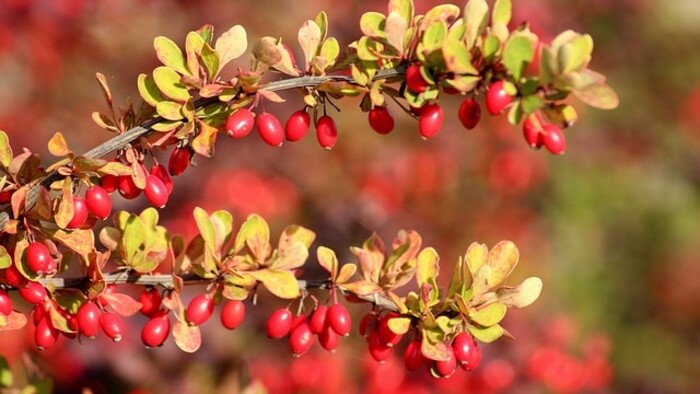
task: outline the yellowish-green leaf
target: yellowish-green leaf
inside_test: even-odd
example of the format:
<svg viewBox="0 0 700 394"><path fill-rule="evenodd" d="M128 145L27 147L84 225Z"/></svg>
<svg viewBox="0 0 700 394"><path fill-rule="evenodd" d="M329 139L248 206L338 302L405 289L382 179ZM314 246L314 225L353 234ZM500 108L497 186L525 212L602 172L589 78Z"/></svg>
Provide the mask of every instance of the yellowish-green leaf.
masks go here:
<svg viewBox="0 0 700 394"><path fill-rule="evenodd" d="M487 280L489 287L492 288L504 282L517 265L519 257L519 252L515 244L509 241L501 241L490 250L489 259L488 265L492 268Z"/></svg>
<svg viewBox="0 0 700 394"><path fill-rule="evenodd" d="M327 15L325 11L321 11L315 16L314 21L319 27L321 32L321 41L324 41L326 39L328 30L328 19Z"/></svg>
<svg viewBox="0 0 700 394"><path fill-rule="evenodd" d="M441 332L431 332L434 331L424 328L423 331L423 340L421 343L421 352L427 359L438 361L446 361L449 357L449 352L448 345L438 339L445 337Z"/></svg>
<svg viewBox="0 0 700 394"><path fill-rule="evenodd" d="M480 295L486 293L491 288L489 285L488 279L491 274L491 266L487 264L480 267L474 275L473 280L473 284L472 286L474 295Z"/></svg>
<svg viewBox="0 0 700 394"><path fill-rule="evenodd" d="M468 0L465 6L464 13L466 33L465 34L465 41L468 48L472 48L475 44L477 39L485 29L488 22L488 14L489 8L488 3L484 0Z"/></svg>
<svg viewBox="0 0 700 394"><path fill-rule="evenodd" d="M122 241L126 260L131 261L134 255L143 244L146 232L140 219L136 214L131 214L126 221L125 228L123 232Z"/></svg>
<svg viewBox="0 0 700 394"><path fill-rule="evenodd" d="M280 271L268 269L264 269L262 270L249 272L249 274L259 281L274 295L283 299L293 299L300 296L300 290L296 279L290 271Z"/></svg>
<svg viewBox="0 0 700 394"><path fill-rule="evenodd" d="M443 22L446 26L456 20L459 15L460 11L459 7L455 5L451 4L442 4L434 7L427 12L426 13L421 22L419 30L423 30L428 28L436 22L439 21Z"/></svg>
<svg viewBox="0 0 700 394"><path fill-rule="evenodd" d="M184 118L182 111L183 107L182 104L176 102L170 101L163 101L156 104L156 112L162 117L168 120L175 121L180 120Z"/></svg>
<svg viewBox="0 0 700 394"><path fill-rule="evenodd" d="M4 246L0 245L0 269L5 269L12 265L12 261L11 257L7 251Z"/></svg>
<svg viewBox="0 0 700 394"><path fill-rule="evenodd" d="M526 37L520 36L515 36L508 40L504 48L502 56L503 58L503 63L508 71L512 74L515 79L518 80L522 77L524 71L532 60L534 56L534 48L531 42Z"/></svg>
<svg viewBox="0 0 700 394"><path fill-rule="evenodd" d="M201 52L201 49L205 42L201 35L195 32L189 32L186 38L186 42L185 46L187 59L186 59L188 68L190 72L190 74L195 76L199 75L199 61L198 56Z"/></svg>
<svg viewBox="0 0 700 394"><path fill-rule="evenodd" d="M199 207L195 207L193 213L198 230L208 248L213 251L215 250L215 232L214 227L206 211Z"/></svg>
<svg viewBox="0 0 700 394"><path fill-rule="evenodd" d="M213 81L218 72L220 68L220 61L219 57L217 53L210 45L205 43L202 47L200 55L201 57L201 63L206 71L209 81Z"/></svg>
<svg viewBox="0 0 700 394"><path fill-rule="evenodd" d="M236 238L234 250L237 254L245 244L257 258L266 258L270 251L270 232L268 224L261 216L252 213L243 224Z"/></svg>
<svg viewBox="0 0 700 394"><path fill-rule="evenodd" d="M0 387L5 388L10 388L13 384L13 374L7 361L4 356L0 356ZM3 325L0 323L0 331Z"/></svg>
<svg viewBox="0 0 700 394"><path fill-rule="evenodd" d="M3 167L7 168L9 167L13 157L12 150L9 144L9 139L7 135L4 131L0 130L0 163Z"/></svg>
<svg viewBox="0 0 700 394"><path fill-rule="evenodd" d="M454 40L446 40L443 45L442 50L444 62L448 70L456 74L466 74L479 75L478 71L471 62L471 56L468 49L463 42Z"/></svg>
<svg viewBox="0 0 700 394"><path fill-rule="evenodd" d="M219 37L216 41L214 48L218 55L220 62L218 71L231 61L239 57L244 54L247 48L247 37L245 29L240 25L235 25Z"/></svg>
<svg viewBox="0 0 700 394"><path fill-rule="evenodd" d="M444 21L438 20L428 26L422 38L421 42L423 46L423 53L429 53L433 51L437 50L441 48L447 35L447 26Z"/></svg>
<svg viewBox="0 0 700 394"><path fill-rule="evenodd" d="M153 72L153 78L158 89L167 97L178 102L183 103L190 99L190 95L184 84L182 84L180 75L174 70L170 68L161 66L156 68Z"/></svg>
<svg viewBox="0 0 700 394"><path fill-rule="evenodd" d="M473 275L484 265L488 263L488 249L486 245L474 242L469 246L467 250L464 258L469 270Z"/></svg>
<svg viewBox="0 0 700 394"><path fill-rule="evenodd" d="M587 104L598 109L611 110L617 108L619 104L619 98L615 91L607 84L603 84L599 85L593 85L581 90L574 90L573 93L578 99Z"/></svg>
<svg viewBox="0 0 700 394"><path fill-rule="evenodd" d="M408 317L396 317L388 320L388 326L391 331L395 334L399 335L403 335L407 333L411 326L411 319Z"/></svg>
<svg viewBox="0 0 700 394"><path fill-rule="evenodd" d="M201 332L198 326L191 326L179 320L175 322L173 329L173 337L177 346L186 353L193 353L197 351L201 345Z"/></svg>
<svg viewBox="0 0 700 394"><path fill-rule="evenodd" d="M501 24L506 25L510 22L512 14L512 5L511 0L496 0L492 13L492 22Z"/></svg>
<svg viewBox="0 0 700 394"><path fill-rule="evenodd" d="M397 13L403 17L408 26L413 21L414 11L414 6L412 0L390 0L388 7L388 14Z"/></svg>
<svg viewBox="0 0 700 394"><path fill-rule="evenodd" d="M498 339L504 334L504 330L500 325L496 324L488 327L481 327L470 325L468 328L468 330L477 341L484 343L489 343L493 342Z"/></svg>
<svg viewBox="0 0 700 394"><path fill-rule="evenodd" d="M588 65L591 59L594 44L591 36L587 34L585 35L579 35L567 42L563 44L559 47L557 59L558 63L559 71L563 74L571 72L579 71Z"/></svg>
<svg viewBox="0 0 700 394"><path fill-rule="evenodd" d="M436 251L431 247L422 250L417 257L417 265L416 278L419 287L423 287L423 284L430 283L431 279L435 279L439 272L439 257Z"/></svg>
<svg viewBox="0 0 700 394"><path fill-rule="evenodd" d="M503 288L499 289L496 293L499 302L509 307L518 308L522 308L530 305L537 300L541 292L543 286L542 279L535 277L530 277L525 280L519 285L515 287Z"/></svg>
<svg viewBox="0 0 700 394"><path fill-rule="evenodd" d="M368 37L385 37L384 30L385 18L386 18L383 14L376 12L367 12L362 15L360 19L360 27L363 34Z"/></svg>
<svg viewBox="0 0 700 394"><path fill-rule="evenodd" d="M325 58L329 60L329 65L332 65L338 56L340 52L340 48L337 39L330 37L324 41L320 49L320 56Z"/></svg>
<svg viewBox="0 0 700 394"><path fill-rule="evenodd" d="M138 76L137 83L138 88L140 95L144 101L152 107L156 107L160 102L165 101L165 99L162 95L155 82L151 77L143 73Z"/></svg>
<svg viewBox="0 0 700 394"><path fill-rule="evenodd" d="M338 272L338 260L336 255L334 251L326 247L322 246L317 249L317 258L319 263L326 271L330 273L332 281L336 279Z"/></svg>
<svg viewBox="0 0 700 394"><path fill-rule="evenodd" d="M356 273L357 269L357 265L350 263L346 263L340 267L340 271L336 279L336 283L342 284L350 280L352 276Z"/></svg>
<svg viewBox="0 0 700 394"><path fill-rule="evenodd" d="M499 323L505 317L507 310L506 305L501 303L494 303L486 307L474 312L469 314L469 318L476 323L481 326L486 327L494 325Z"/></svg>
<svg viewBox="0 0 700 394"><path fill-rule="evenodd" d="M190 73L185 62L185 59L181 50L173 41L166 37L159 36L154 39L153 45L158 58L164 65L184 75L189 75Z"/></svg>

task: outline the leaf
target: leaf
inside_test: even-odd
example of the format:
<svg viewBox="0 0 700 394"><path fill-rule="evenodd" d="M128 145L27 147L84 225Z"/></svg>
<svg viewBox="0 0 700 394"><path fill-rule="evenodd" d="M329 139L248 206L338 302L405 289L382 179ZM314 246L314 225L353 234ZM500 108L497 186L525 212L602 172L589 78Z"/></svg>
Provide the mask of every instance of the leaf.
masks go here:
<svg viewBox="0 0 700 394"><path fill-rule="evenodd" d="M266 258L270 250L270 231L267 223L261 216L252 213L243 224L237 235L234 246L234 252L237 253L246 245L257 258Z"/></svg>
<svg viewBox="0 0 700 394"><path fill-rule="evenodd" d="M186 62L191 75L195 76L199 76L199 61L198 57L205 42L203 38L198 33L194 32L189 32L186 37L185 50L187 58Z"/></svg>
<svg viewBox="0 0 700 394"><path fill-rule="evenodd" d="M503 25L507 25L510 22L512 14L512 5L511 0L496 0L492 13L492 23L499 23Z"/></svg>
<svg viewBox="0 0 700 394"><path fill-rule="evenodd" d="M103 74L98 72L97 74L96 72L96 78L97 80L104 97L108 105L111 105L112 101L112 95L105 77Z"/></svg>
<svg viewBox="0 0 700 394"><path fill-rule="evenodd" d="M60 132L56 132L51 138L48 143L48 149L51 154L58 157L70 155L72 152L69 148L66 141L64 136Z"/></svg>
<svg viewBox="0 0 700 394"><path fill-rule="evenodd" d="M173 100L183 103L190 99L190 95L186 87L182 84L180 76L177 72L170 68L161 66L156 68L153 72L153 78L156 85L163 94Z"/></svg>
<svg viewBox="0 0 700 394"><path fill-rule="evenodd" d="M617 108L619 104L619 99L615 91L607 84L603 84L599 85L593 85L581 90L575 90L572 92L578 99L587 104L598 109L611 110Z"/></svg>
<svg viewBox="0 0 700 394"><path fill-rule="evenodd" d="M474 312L469 314L469 318L473 321L481 326L488 327L497 324L505 317L507 310L507 306L502 303L494 303L486 307Z"/></svg>
<svg viewBox="0 0 700 394"><path fill-rule="evenodd" d="M308 248L301 242L298 241L292 244L288 244L283 248L278 249L277 257L274 262L270 267L271 268L281 270L289 270L298 268L304 265L304 264L308 258L309 254Z"/></svg>
<svg viewBox="0 0 700 394"><path fill-rule="evenodd" d="M390 330L395 334L399 335L403 335L407 333L411 327L411 319L408 317L397 317L389 319L387 323Z"/></svg>
<svg viewBox="0 0 700 394"><path fill-rule="evenodd" d="M488 263L491 268L491 271L486 281L491 289L503 282L507 278L517 265L519 257L519 252L515 244L509 241L501 241L491 249L489 256L489 261Z"/></svg>
<svg viewBox="0 0 700 394"><path fill-rule="evenodd" d="M220 69L220 61L219 57L217 53L210 45L205 43L202 47L200 54L201 64L204 65L209 81L214 81L217 74Z"/></svg>
<svg viewBox="0 0 700 394"><path fill-rule="evenodd" d="M5 388L10 388L13 384L13 375L8 363L4 356L0 356L0 387Z"/></svg>
<svg viewBox="0 0 700 394"><path fill-rule="evenodd" d="M154 81L151 77L143 73L138 76L137 83L138 88L140 95L145 102L151 106L155 107L161 102L165 100Z"/></svg>
<svg viewBox="0 0 700 394"><path fill-rule="evenodd" d="M143 244L146 233L143 225L139 217L134 214L130 214L126 220L124 231L123 230L122 243L125 254L125 258L127 262L131 261L135 254Z"/></svg>
<svg viewBox="0 0 700 394"><path fill-rule="evenodd" d="M402 55L404 51L406 32L409 26L404 16L397 12L390 12L387 17L385 24L385 32L387 41L391 46L395 48L398 54Z"/></svg>
<svg viewBox="0 0 700 394"><path fill-rule="evenodd" d="M258 64L254 69L256 71L263 71L269 67L278 63L282 60L282 54L280 50L277 46L277 41L274 37L265 36L258 40L253 47L252 54L253 57Z"/></svg>
<svg viewBox="0 0 700 394"><path fill-rule="evenodd" d="M90 254L94 248L94 232L90 229L76 229L69 232L62 230L58 230L51 234L52 238L78 254L84 256Z"/></svg>
<svg viewBox="0 0 700 394"><path fill-rule="evenodd" d="M214 239L215 240L214 244L215 250L221 250L223 246L229 243L231 239L233 231L233 216L228 212L224 210L219 210L214 212L210 216L210 221L213 227L215 236Z"/></svg>
<svg viewBox="0 0 700 394"><path fill-rule="evenodd" d="M368 296L382 291L381 287L376 283L370 281L364 280L361 280L352 282L349 283L339 284L339 287L345 290L356 294L359 296Z"/></svg>
<svg viewBox="0 0 700 394"><path fill-rule="evenodd" d="M421 353L427 358L431 360L440 361L444 361L449 358L448 345L441 341L433 342L430 341L430 336L427 328L423 328L423 340L421 343Z"/></svg>
<svg viewBox="0 0 700 394"><path fill-rule="evenodd" d="M465 6L464 12L465 26L466 33L465 34L465 40L467 47L471 49L475 44L477 39L483 32L487 24L489 7L486 0L468 0Z"/></svg>
<svg viewBox="0 0 700 394"><path fill-rule="evenodd" d="M156 104L156 111L158 115L168 120L175 121L183 119L184 117L183 112L182 114L183 105L179 103L171 101L163 101Z"/></svg>
<svg viewBox="0 0 700 394"><path fill-rule="evenodd" d="M522 36L513 36L505 45L502 56L505 67L513 76L516 81L522 77L524 71L532 60L534 56L534 49L532 43L526 38Z"/></svg>
<svg viewBox="0 0 700 394"><path fill-rule="evenodd" d="M296 63L290 50L288 50L280 41L277 45L279 52L281 55L280 61L279 61L273 65L273 68L286 74L292 76L298 76L300 75L299 71L296 67Z"/></svg>
<svg viewBox="0 0 700 394"><path fill-rule="evenodd" d="M178 320L175 323L173 329L173 337L177 346L186 353L193 353L197 351L201 345L201 332L198 326L191 326Z"/></svg>
<svg viewBox="0 0 700 394"><path fill-rule="evenodd" d="M462 42L454 40L446 40L444 43L442 48L443 58L448 71L458 74L467 74L478 75L479 73L477 69L471 64L471 57L468 49Z"/></svg>
<svg viewBox="0 0 700 394"><path fill-rule="evenodd" d="M7 135L4 131L0 130L0 164L7 169L12 161L13 155L12 150L9 144L9 139Z"/></svg>
<svg viewBox="0 0 700 394"><path fill-rule="evenodd" d="M340 271L336 278L336 283L341 284L346 282L356 273L357 269L357 265L350 263L346 263L340 267Z"/></svg>
<svg viewBox="0 0 700 394"><path fill-rule="evenodd" d="M477 341L484 343L490 343L500 338L504 333L504 329L499 325L498 324L488 327L479 327L471 325L468 326L468 330Z"/></svg>
<svg viewBox="0 0 700 394"><path fill-rule="evenodd" d="M334 63L340 52L340 48L338 42L334 37L331 37L325 40L324 40L319 52L320 56L328 60L328 67Z"/></svg>
<svg viewBox="0 0 700 394"><path fill-rule="evenodd" d="M317 258L320 265L331 275L331 278L334 282L338 273L338 260L336 255L334 251L326 247L321 246L317 250Z"/></svg>
<svg viewBox="0 0 700 394"><path fill-rule="evenodd" d="M54 305L51 305L48 310L50 321L52 326L59 331L66 333L73 333L77 331L68 326L68 322L67 317L60 313L59 312Z"/></svg>
<svg viewBox="0 0 700 394"><path fill-rule="evenodd" d="M464 258L467 265L472 275L476 274L480 267L484 265L488 262L488 249L486 245L474 242L469 246L467 250Z"/></svg>
<svg viewBox="0 0 700 394"><path fill-rule="evenodd" d="M416 277L419 288L433 280L438 276L439 270L439 257L436 251L431 247L422 250L417 257L417 266Z"/></svg>
<svg viewBox="0 0 700 394"><path fill-rule="evenodd" d="M586 34L587 35L580 35L563 44L559 49L557 58L559 71L563 74L579 71L588 65L591 59L594 44L591 36Z"/></svg>
<svg viewBox="0 0 700 394"><path fill-rule="evenodd" d="M414 12L414 6L412 0L389 0L388 9L388 14L397 13L403 17L405 21L407 26L410 25L413 20Z"/></svg>
<svg viewBox="0 0 700 394"><path fill-rule="evenodd" d="M239 25L235 25L219 37L216 41L214 48L220 59L218 72L227 64L231 61L238 58L245 53L247 46L247 39L246 32L243 26Z"/></svg>
<svg viewBox="0 0 700 394"><path fill-rule="evenodd" d="M420 29L418 30L423 30L427 28L431 25L438 21L442 22L446 26L450 24L456 20L459 15L460 11L459 7L455 5L451 4L443 4L434 7L427 12L424 16L421 22Z"/></svg>
<svg viewBox="0 0 700 394"><path fill-rule="evenodd" d="M131 316L140 311L142 304L126 294L118 293L105 293L100 294L100 300L108 304L112 308L114 312L122 316L127 317Z"/></svg>
<svg viewBox="0 0 700 394"><path fill-rule="evenodd" d="M298 41L303 50L305 57L306 67L308 70L308 65L310 64L317 52L321 41L321 30L314 20L306 20L298 32Z"/></svg>
<svg viewBox="0 0 700 394"><path fill-rule="evenodd" d="M327 15L325 11L320 11L316 16L313 21L319 26L321 33L321 41L324 41L326 39L328 30L328 19Z"/></svg>
<svg viewBox="0 0 700 394"><path fill-rule="evenodd" d="M110 118L100 112L94 111L91 115L93 121L97 126L106 130L113 131L117 131L119 130L114 124Z"/></svg>
<svg viewBox="0 0 700 394"><path fill-rule="evenodd" d="M286 245L293 244L297 242L301 242L307 249L311 246L316 236L314 232L308 229L301 226L295 225L287 226L280 237L278 249L283 249Z"/></svg>
<svg viewBox="0 0 700 394"><path fill-rule="evenodd" d="M72 181L70 177L65 178L65 179L60 202L58 206L58 209L54 217L57 225L60 228L65 228L72 219L74 215L74 206L72 190Z"/></svg>
<svg viewBox="0 0 700 394"><path fill-rule="evenodd" d="M17 330L21 329L25 327L27 323L27 318L24 313L18 312L13 310L8 316L4 316L0 315L0 318L4 317L4 324L0 324L0 331L8 331Z"/></svg>
<svg viewBox="0 0 700 394"><path fill-rule="evenodd" d="M193 213L196 223L199 232L206 244L212 251L215 250L215 236L214 227L206 211L199 207L195 207Z"/></svg>
<svg viewBox="0 0 700 394"><path fill-rule="evenodd" d="M185 59L181 50L173 41L166 37L159 36L154 39L153 45L158 58L164 65L184 75L191 75L186 64Z"/></svg>
<svg viewBox="0 0 700 394"><path fill-rule="evenodd" d="M429 25L424 34L421 42L423 46L423 53L426 54L441 48L447 35L447 25L442 21L437 21L430 25Z"/></svg>
<svg viewBox="0 0 700 394"><path fill-rule="evenodd" d="M525 280L519 285L515 287L503 288L499 289L496 293L498 301L508 307L519 308L523 308L535 302L541 293L543 285L542 280L536 277L530 277Z"/></svg>
<svg viewBox="0 0 700 394"><path fill-rule="evenodd" d="M130 175L131 171L130 167L120 162L110 161L99 167L95 170L102 174L109 174L117 176Z"/></svg>
<svg viewBox="0 0 700 394"><path fill-rule="evenodd" d="M7 251L4 246L0 245L0 269L5 269L11 266L12 264L12 259L8 252Z"/></svg>
<svg viewBox="0 0 700 394"><path fill-rule="evenodd" d="M360 28L363 34L368 37L384 37L384 25L386 17L382 14L377 12L367 12L362 15L360 19Z"/></svg>
<svg viewBox="0 0 700 394"><path fill-rule="evenodd" d="M215 143L217 138L218 133L218 129L212 126L205 122L200 122L200 132L192 141L191 147L193 148L196 153L208 158L212 157L214 154Z"/></svg>
<svg viewBox="0 0 700 394"><path fill-rule="evenodd" d="M260 282L274 295L283 299L294 299L300 296L300 291L297 280L290 271L280 271L268 269L263 269L263 270L247 272L253 277Z"/></svg>

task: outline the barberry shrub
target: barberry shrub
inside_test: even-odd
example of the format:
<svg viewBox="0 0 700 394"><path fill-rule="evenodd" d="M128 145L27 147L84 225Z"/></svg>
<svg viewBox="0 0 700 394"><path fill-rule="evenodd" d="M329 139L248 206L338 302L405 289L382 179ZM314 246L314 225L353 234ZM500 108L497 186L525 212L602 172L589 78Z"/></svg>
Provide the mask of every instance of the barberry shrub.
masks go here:
<svg viewBox="0 0 700 394"><path fill-rule="evenodd" d="M298 61L281 39L264 35L250 47L250 69L223 76L224 66L247 53L247 31L238 24L217 37L208 24L186 35L183 48L164 36L154 39L155 54L163 65L138 76L137 89L145 105L134 107L130 103L117 112L105 76L96 74L110 112L92 114L97 125L118 135L85 154L76 154L60 132L48 141L48 150L57 160L46 165L31 149L14 156L7 134L0 131L0 165L4 171L0 191L6 198L0 218L0 330L15 330L25 326L31 313L37 349L48 349L62 337L88 339L101 334L119 342L125 334L124 320L140 312L148 318L140 334L146 347L159 347L170 338L185 352L196 352L203 340L200 329L219 308L221 325L232 331L244 323L248 299L255 303L257 292L266 291L289 304L271 313L265 327L268 338L288 340L291 354L302 357L317 340L324 349L335 352L342 338L352 334L352 321L343 299L367 304L370 310L359 325L371 357L379 362L387 361L403 341L405 368L413 371L425 365L436 379L479 367L482 346L509 334L501 323L508 309L527 307L539 297L543 281L533 276L514 286L506 282L520 258L514 243L505 240L491 247L473 242L446 273L440 269L438 251L424 245L417 231L401 230L388 245L376 234L350 250L356 261L340 265L335 250L313 245L317 234L297 224L286 227L274 243L268 224L261 216L252 214L237 227L230 212L193 209L198 234L189 241L160 225L158 209L166 205L181 173L192 170L193 156L212 157L219 134L248 139L255 128L264 142L274 147L305 138L313 123L319 145L328 151L351 135L332 116L336 100L361 95L360 110L368 113L368 125L381 135L394 131L394 115L387 109L387 96L416 121L419 136L433 139L453 114L467 130L477 127L481 118L481 99L490 116L505 116L512 125L522 124L526 144L534 148L546 147L553 155L565 152L565 131L579 118L567 99L571 95L598 109L615 109L619 100L602 75L588 68L593 47L592 37L568 30L545 43L524 24L510 30L511 0L496 0L491 9L485 0L469 0L463 8L449 3L416 16L412 0L390 0L387 13L368 12L358 21L363 35L343 49L330 32L324 11L303 23L297 36L304 57ZM302 92L304 105L284 122L258 105L284 102L278 91ZM116 191L126 199L144 198L153 206L140 212L112 211L111 195ZM311 254L328 275L323 281L299 278ZM458 114L446 113L441 104L442 93L464 95ZM145 287L137 301L119 288L124 282ZM185 285L201 285L202 289L188 304L181 297ZM167 171L152 155L152 150L171 150ZM33 310L19 310L10 295L16 292ZM271 70L285 75L285 79L262 83ZM320 303L310 290L328 291L328 302ZM439 285L438 275L450 275L445 287ZM108 262L119 269L105 273Z"/></svg>

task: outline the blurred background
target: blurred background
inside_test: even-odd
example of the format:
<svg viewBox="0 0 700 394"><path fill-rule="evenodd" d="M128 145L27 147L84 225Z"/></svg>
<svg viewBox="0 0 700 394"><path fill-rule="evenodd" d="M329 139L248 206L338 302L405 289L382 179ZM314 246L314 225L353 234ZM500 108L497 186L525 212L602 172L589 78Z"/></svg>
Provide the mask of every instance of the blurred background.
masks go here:
<svg viewBox="0 0 700 394"><path fill-rule="evenodd" d="M389 242L400 228L415 229L440 252L444 273L473 240L491 245L503 239L514 240L522 252L513 282L539 275L546 284L540 300L529 309L511 312L504 325L517 337L484 347L485 360L479 370L436 382L424 372L406 373L399 357L381 366L367 359L366 346L358 335L343 341L334 356L317 348L295 360L284 343L267 340L260 330L273 304L250 309L243 328L228 333L214 321L204 326L204 346L193 356L177 350L171 340L162 349L143 349L138 333L145 319L134 317L130 333L120 345L104 339L65 342L48 352L34 352L30 330L22 340L17 333L0 333L0 353L9 358L21 381L23 374L50 376L57 392L75 392L86 386L96 392L237 392L254 381L251 392L266 387L269 392L401 393L460 392L565 392L690 393L700 390L700 158L700 3L695 0L514 0L514 23L529 21L533 30L547 39L568 28L593 35L596 47L591 68L603 72L621 97L620 109L609 112L593 110L575 102L581 121L566 131L569 149L562 158L529 149L519 128L487 115L475 130L465 131L456 118L460 97L443 97L447 123L437 138L420 140L415 122L390 103L398 125L388 137L373 133L354 99L341 100L341 113L333 113L341 136L331 153L319 148L313 136L279 149L269 148L254 134L242 141L220 136L214 160L197 159L197 168L175 179L175 192L160 218L171 230L193 235L192 207L230 210L239 223L253 211L269 220L275 235L289 223L299 223L318 232L316 245L332 246L348 262L347 246L359 244L375 231ZM111 137L91 122L92 111L107 111L94 76L99 71L106 75L117 102L137 101L136 76L159 65L151 45L154 36L165 35L181 45L187 32L210 22L219 34L238 23L248 30L249 43L263 35L280 36L301 57L296 40L298 26L322 9L329 13L330 33L346 45L360 35L358 21L362 12L387 9L383 1L318 0L299 2L276 0L166 1L0 0L0 128L9 134L15 153L24 147L48 156L46 142L56 130L64 133L74 151L83 152ZM287 104L265 106L282 119L303 106L300 96L286 91ZM114 195L120 209L140 210L148 205L144 198L127 202ZM438 2L418 0L417 10L422 13ZM369 307L351 306L357 322ZM229 67L229 75L248 64L246 59Z"/></svg>

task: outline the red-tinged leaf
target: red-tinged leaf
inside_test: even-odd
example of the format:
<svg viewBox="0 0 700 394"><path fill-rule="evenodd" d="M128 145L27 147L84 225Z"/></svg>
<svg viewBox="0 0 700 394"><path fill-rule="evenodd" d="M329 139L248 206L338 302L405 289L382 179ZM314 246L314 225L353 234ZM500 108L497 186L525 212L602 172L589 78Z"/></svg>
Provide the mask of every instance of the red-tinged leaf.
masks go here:
<svg viewBox="0 0 700 394"><path fill-rule="evenodd" d="M198 326L191 326L178 320L174 325L172 334L176 344L182 350L188 353L193 353L197 351L201 345L201 332Z"/></svg>
<svg viewBox="0 0 700 394"><path fill-rule="evenodd" d="M214 154L214 148L216 140L218 133L218 129L204 122L200 122L200 131L198 135L193 139L191 145L195 152L205 157L211 158Z"/></svg>
<svg viewBox="0 0 700 394"><path fill-rule="evenodd" d="M435 343L430 342L430 337L425 329L423 330L424 336L423 340L421 343L421 353L427 358L431 360L440 361L444 361L448 359L449 355L447 345L443 342L439 341Z"/></svg>
<svg viewBox="0 0 700 394"><path fill-rule="evenodd" d="M76 229L69 232L62 230L57 230L49 236L53 239L80 255L86 256L94 250L94 233L89 229Z"/></svg>
<svg viewBox="0 0 700 394"><path fill-rule="evenodd" d="M317 250L317 258L320 265L331 275L331 278L334 282L338 273L338 260L336 255L334 251L326 247L321 246Z"/></svg>
<svg viewBox="0 0 700 394"><path fill-rule="evenodd" d="M56 132L48 142L48 149L51 154L58 157L66 156L72 153L68 146L64 136L60 132Z"/></svg>
<svg viewBox="0 0 700 394"><path fill-rule="evenodd" d="M30 185L25 185L12 194L11 200L11 204L14 218L19 219L23 211L25 204L27 194L29 190ZM35 187L40 187L39 185Z"/></svg>
<svg viewBox="0 0 700 394"><path fill-rule="evenodd" d="M22 313L16 311L12 311L10 315L6 316L0 314L0 331L7 331L18 330L23 328L27 325L27 320L26 316Z"/></svg>
<svg viewBox="0 0 700 394"><path fill-rule="evenodd" d="M179 295L179 293L175 292L167 292L162 299L162 305L169 310L177 310L183 307Z"/></svg>
<svg viewBox="0 0 700 394"><path fill-rule="evenodd" d="M100 72L96 73L96 78L107 104L111 106L112 102L113 101L111 92L106 79L104 75Z"/></svg>
<svg viewBox="0 0 700 394"><path fill-rule="evenodd" d="M519 257L519 252L515 244L509 241L501 241L490 250L488 263L491 267L491 271L487 279L489 287L492 288L502 283L511 273L517 265Z"/></svg>
<svg viewBox="0 0 700 394"><path fill-rule="evenodd" d="M292 244L298 241L301 242L308 250L315 239L316 234L312 231L308 229L301 226L295 225L287 226L280 237L278 249L283 249L285 245Z"/></svg>
<svg viewBox="0 0 700 394"><path fill-rule="evenodd" d="M268 269L264 269L262 270L249 272L250 275L260 282L274 295L283 299L293 299L300 296L300 291L298 283L294 275L289 271L279 271Z"/></svg>
<svg viewBox="0 0 700 394"><path fill-rule="evenodd" d="M68 321L66 317L60 313L56 309L52 304L49 310L49 314L52 326L59 331L66 333L72 333L76 331L72 329L68 325Z"/></svg>
<svg viewBox="0 0 700 394"><path fill-rule="evenodd" d="M65 228L72 219L74 215L74 206L72 190L72 182L70 182L71 177L67 177L64 183L61 200L54 218L59 228Z"/></svg>
<svg viewBox="0 0 700 394"><path fill-rule="evenodd" d="M376 283L364 280L357 281L348 283L346 283L338 286L345 290L356 294L360 296L368 296L382 291L381 287Z"/></svg>
<svg viewBox="0 0 700 394"><path fill-rule="evenodd" d="M127 317L134 315L141 309L142 305L140 302L136 301L131 297L122 293L104 293L100 295L100 299L111 307L114 312L122 316Z"/></svg>
<svg viewBox="0 0 700 394"><path fill-rule="evenodd" d="M278 249L278 253L277 257L270 267L277 270L290 270L298 268L304 265L309 256L309 252L306 246L301 242L296 242L292 244L288 244L283 248Z"/></svg>
<svg viewBox="0 0 700 394"><path fill-rule="evenodd" d="M34 206L31 211L40 218L44 220L50 220L53 215L52 200L48 190L46 188L40 187L38 195Z"/></svg>

